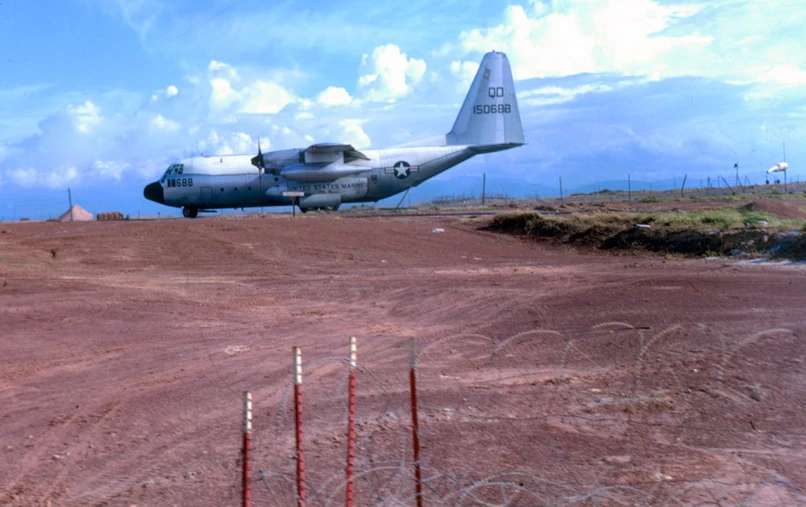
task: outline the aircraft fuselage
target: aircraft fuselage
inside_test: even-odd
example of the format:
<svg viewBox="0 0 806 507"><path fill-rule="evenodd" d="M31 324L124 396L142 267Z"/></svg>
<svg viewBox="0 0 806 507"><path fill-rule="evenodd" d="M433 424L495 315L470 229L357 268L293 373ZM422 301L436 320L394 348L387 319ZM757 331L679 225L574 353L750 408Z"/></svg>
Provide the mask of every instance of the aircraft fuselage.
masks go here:
<svg viewBox="0 0 806 507"><path fill-rule="evenodd" d="M343 203L375 202L406 190L479 153L506 149L514 146L493 146L486 150L465 146L411 147L364 151L370 160L351 164L364 171L329 181L304 182L288 180L281 175L272 173L270 169L262 170L249 165L248 156L198 157L186 160L181 174L167 174L158 183L162 190L162 199L151 199L169 206L201 209L232 208L290 205L295 198L283 195L288 192L302 192L306 197L293 201L305 207L306 198L312 208L336 207ZM299 153L300 149L265 153L267 164L286 167L297 160L298 156L288 157L289 152ZM198 161L207 161L207 170L200 172L193 171ZM211 173L218 164L225 174Z"/></svg>

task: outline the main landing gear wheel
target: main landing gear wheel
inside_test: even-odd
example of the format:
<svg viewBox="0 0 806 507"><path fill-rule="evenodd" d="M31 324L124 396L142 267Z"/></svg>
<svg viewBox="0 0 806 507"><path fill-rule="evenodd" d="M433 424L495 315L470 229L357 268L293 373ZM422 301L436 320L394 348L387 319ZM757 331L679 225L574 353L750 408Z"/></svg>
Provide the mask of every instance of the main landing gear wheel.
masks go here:
<svg viewBox="0 0 806 507"><path fill-rule="evenodd" d="M182 212L184 217L189 218L196 218L198 215L198 209L193 207L184 207Z"/></svg>

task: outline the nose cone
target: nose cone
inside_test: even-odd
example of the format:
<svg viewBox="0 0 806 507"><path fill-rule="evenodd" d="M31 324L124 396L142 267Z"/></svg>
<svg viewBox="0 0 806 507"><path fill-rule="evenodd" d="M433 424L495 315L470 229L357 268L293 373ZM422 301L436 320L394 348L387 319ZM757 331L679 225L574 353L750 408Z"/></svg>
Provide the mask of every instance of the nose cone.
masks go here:
<svg viewBox="0 0 806 507"><path fill-rule="evenodd" d="M158 203L164 204L164 195L163 188L159 182L154 182L147 185L144 189L143 194L145 198Z"/></svg>

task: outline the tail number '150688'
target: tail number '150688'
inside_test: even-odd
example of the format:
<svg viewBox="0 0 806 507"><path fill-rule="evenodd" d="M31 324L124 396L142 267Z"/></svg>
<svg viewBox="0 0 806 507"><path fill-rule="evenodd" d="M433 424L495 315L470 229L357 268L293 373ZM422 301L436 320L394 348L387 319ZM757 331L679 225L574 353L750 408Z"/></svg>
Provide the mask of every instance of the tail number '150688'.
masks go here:
<svg viewBox="0 0 806 507"><path fill-rule="evenodd" d="M168 179L168 187L188 187L193 186L193 178L178 178L176 179Z"/></svg>
<svg viewBox="0 0 806 507"><path fill-rule="evenodd" d="M475 105L473 110L474 114L507 114L511 113L511 104L490 104L488 105Z"/></svg>

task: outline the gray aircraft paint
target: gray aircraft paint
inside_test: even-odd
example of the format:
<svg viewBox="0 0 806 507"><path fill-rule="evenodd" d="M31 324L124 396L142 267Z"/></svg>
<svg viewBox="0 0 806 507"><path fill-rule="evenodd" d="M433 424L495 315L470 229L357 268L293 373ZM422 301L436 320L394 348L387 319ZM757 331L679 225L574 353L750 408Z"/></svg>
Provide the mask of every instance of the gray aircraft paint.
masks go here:
<svg viewBox="0 0 806 507"><path fill-rule="evenodd" d="M279 150L252 157L244 155L193 157L171 166L160 180L145 187L144 196L148 199L173 207L182 207L185 216L196 216L198 210L290 205L292 197L283 196L284 191L304 192L298 203L302 209L336 208L343 203L376 202L404 191L478 154L504 150L524 145L523 131L509 61L504 53L490 52L484 56L451 131L437 138L385 149L358 151L351 146L322 144L302 149Z"/></svg>

